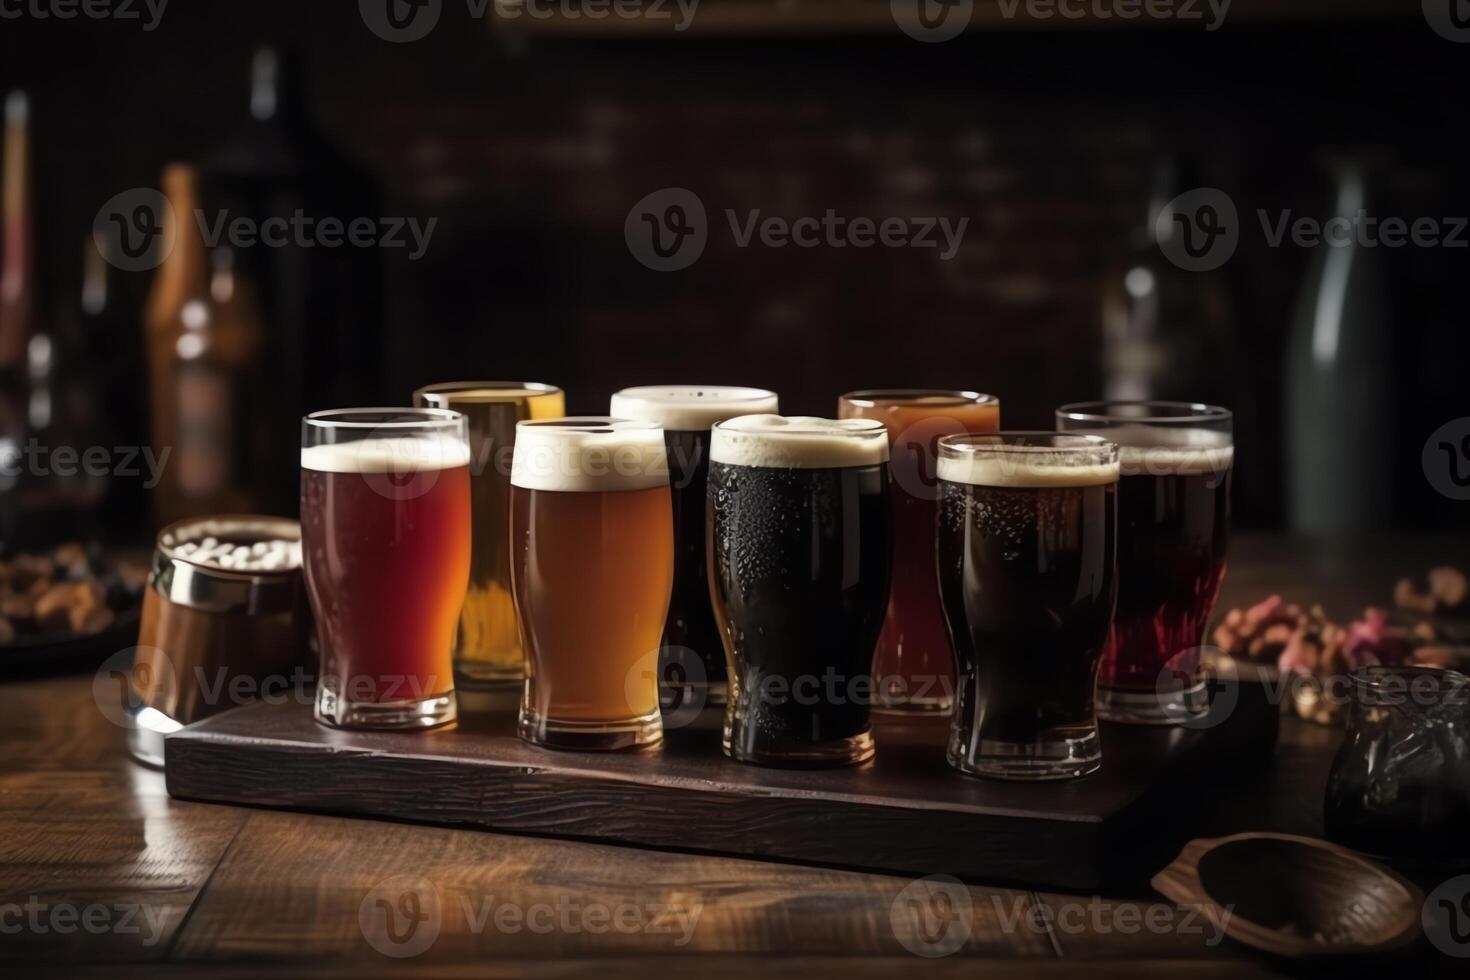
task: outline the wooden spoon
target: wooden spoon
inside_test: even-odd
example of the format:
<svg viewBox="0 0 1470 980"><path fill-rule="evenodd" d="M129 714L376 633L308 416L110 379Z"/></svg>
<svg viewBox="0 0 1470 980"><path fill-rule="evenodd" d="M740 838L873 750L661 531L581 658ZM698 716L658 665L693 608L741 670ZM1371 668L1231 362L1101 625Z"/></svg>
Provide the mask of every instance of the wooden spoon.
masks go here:
<svg viewBox="0 0 1470 980"><path fill-rule="evenodd" d="M1177 859L1152 878L1153 888L1178 904L1200 907L1205 916L1228 936L1251 947L1284 957L1313 957L1377 953L1403 946L1417 938L1424 893L1409 881L1350 850L1318 839L1275 833L1246 833L1215 839L1199 839L1188 842Z"/></svg>

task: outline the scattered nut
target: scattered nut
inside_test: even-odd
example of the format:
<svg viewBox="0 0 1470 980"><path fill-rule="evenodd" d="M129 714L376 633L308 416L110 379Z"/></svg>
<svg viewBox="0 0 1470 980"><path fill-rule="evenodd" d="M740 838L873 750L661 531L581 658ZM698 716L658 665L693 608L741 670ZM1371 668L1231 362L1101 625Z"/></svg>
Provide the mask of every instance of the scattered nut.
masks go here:
<svg viewBox="0 0 1470 980"><path fill-rule="evenodd" d="M1434 612L1436 607L1436 599L1434 595L1417 591L1412 580L1405 578L1397 582L1394 591L1394 602L1400 608L1427 614Z"/></svg>
<svg viewBox="0 0 1470 980"><path fill-rule="evenodd" d="M73 587L66 583L51 586L35 600L34 618L44 631L59 631L69 627L69 609L73 603Z"/></svg>
<svg viewBox="0 0 1470 980"><path fill-rule="evenodd" d="M1450 610L1459 609L1465 602L1470 586L1464 573L1451 566L1440 566L1430 570L1428 574L1429 588L1430 592L1438 602L1441 608Z"/></svg>

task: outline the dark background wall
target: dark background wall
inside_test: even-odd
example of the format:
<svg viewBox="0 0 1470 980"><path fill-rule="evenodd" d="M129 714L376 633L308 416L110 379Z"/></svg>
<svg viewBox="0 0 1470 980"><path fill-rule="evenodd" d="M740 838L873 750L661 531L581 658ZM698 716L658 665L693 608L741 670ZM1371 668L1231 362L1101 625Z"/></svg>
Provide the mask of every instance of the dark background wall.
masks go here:
<svg viewBox="0 0 1470 980"><path fill-rule="evenodd" d="M1171 28L974 32L945 44L919 44L896 32L857 36L529 39L499 34L449 2L437 30L416 44L389 44L367 31L352 3L173 1L156 31L114 22L0 22L0 85L33 92L44 285L58 300L71 288L82 240L100 203L127 187L155 185L165 161L200 157L246 115L249 53L258 42L286 43L305 59L311 108L323 129L382 179L386 213L440 219L425 257L385 256L387 402L404 402L415 384L474 375L561 383L574 413L604 412L609 392L626 384L680 380L765 385L780 391L787 411L830 414L837 393L860 386L965 386L999 394L1007 428L1050 427L1053 406L1100 392L1100 299L1112 266L1146 216L1150 166L1161 152L1183 153L1203 183L1226 189L1241 209L1328 216L1324 152L1367 148L1386 163L1376 185L1386 215L1466 215L1463 94L1470 51L1436 36L1412 7L1397 21L1227 24L1216 32ZM1467 413L1464 378L1466 250L1398 248L1388 257L1399 349L1391 366L1404 408L1400 456L1362 460L1363 477L1399 483L1401 524L1465 523L1464 513L1426 487L1417 461L1425 437L1442 422ZM1241 524L1272 525L1283 519L1281 367L1288 321L1309 255L1298 247L1269 248L1252 219L1222 277L1229 291L1238 361L1226 380L1241 418L1237 504ZM930 215L971 219L959 255L945 263L931 249L737 249L723 230L724 208L773 214ZM658 274L634 262L623 240L623 220L639 197L671 185L700 194L716 227L702 259L682 272ZM139 310L149 277L138 273L120 285Z"/></svg>

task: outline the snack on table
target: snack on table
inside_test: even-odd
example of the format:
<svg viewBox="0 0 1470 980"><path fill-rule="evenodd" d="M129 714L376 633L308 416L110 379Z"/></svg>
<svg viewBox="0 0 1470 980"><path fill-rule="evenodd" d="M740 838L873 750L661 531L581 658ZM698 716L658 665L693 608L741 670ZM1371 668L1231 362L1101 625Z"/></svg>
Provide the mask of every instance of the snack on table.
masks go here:
<svg viewBox="0 0 1470 980"><path fill-rule="evenodd" d="M67 542L48 554L19 554L0 559L0 647L31 637L91 636L107 629L116 620L116 610L138 594L146 577L146 569L121 563L109 565L80 543Z"/></svg>
<svg viewBox="0 0 1470 980"><path fill-rule="evenodd" d="M1396 583L1394 594L1395 603L1398 607L1419 613L1432 614L1437 612L1452 613L1466 611L1466 600L1470 587L1465 574L1453 566L1438 566L1427 572L1428 592L1419 592L1413 580L1406 578Z"/></svg>
<svg viewBox="0 0 1470 980"><path fill-rule="evenodd" d="M1341 626L1331 621L1319 604L1307 608L1274 594L1253 607L1229 610L1213 633L1215 644L1234 659L1277 666L1281 673L1294 679L1291 689L1293 706L1300 716L1326 725L1335 722L1343 707L1322 696L1328 678L1345 676L1363 667L1375 665L1394 666L1407 664L1463 669L1469 650L1454 643L1441 626L1425 618L1409 626L1393 622L1387 610L1375 607L1366 608L1360 620ZM1411 579L1400 580L1394 590L1395 606L1416 615L1455 611L1466 607L1467 577L1456 568L1441 565L1428 572L1428 591L1420 593Z"/></svg>

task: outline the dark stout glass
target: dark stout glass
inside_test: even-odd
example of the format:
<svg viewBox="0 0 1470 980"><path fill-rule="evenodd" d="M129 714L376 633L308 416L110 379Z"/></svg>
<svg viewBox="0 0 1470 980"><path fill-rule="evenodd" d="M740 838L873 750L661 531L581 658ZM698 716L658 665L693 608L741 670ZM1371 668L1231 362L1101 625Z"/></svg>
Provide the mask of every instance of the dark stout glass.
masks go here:
<svg viewBox="0 0 1470 980"><path fill-rule="evenodd" d="M724 651L711 609L705 546L705 509L711 427L717 423L741 415L778 412L777 394L758 388L707 386L647 386L625 389L612 395L610 413L613 417L658 422L664 429L673 504L675 547L674 583L660 651L660 697L665 710L725 703L727 691Z"/></svg>
<svg viewBox="0 0 1470 980"><path fill-rule="evenodd" d="M969 391L887 389L850 392L839 399L839 418L869 418L884 422L889 434L894 553L892 582L885 619L875 652L876 710L895 713L925 712L948 713L954 704L955 668L940 604L935 574L934 529L937 492L935 473L938 440L945 435L996 432L1000 427L1000 406L996 397Z"/></svg>
<svg viewBox="0 0 1470 980"><path fill-rule="evenodd" d="M764 765L811 766L855 764L871 758L872 657L888 594L891 559L886 433L880 423L757 415L724 422L714 428L708 486L709 588L727 656L730 688L723 737L724 752L738 761Z"/></svg>
<svg viewBox="0 0 1470 980"><path fill-rule="evenodd" d="M968 774L1017 779L1051 779L1084 775L1097 769L1101 758L1093 700L1097 668L1108 633L1115 596L1117 448L1101 439L1028 433L1003 433L991 436L953 436L940 441L937 552L940 595L959 669L958 697L947 755L951 765Z"/></svg>
<svg viewBox="0 0 1470 980"><path fill-rule="evenodd" d="M1119 444L1122 474L1119 487L1119 598L1113 630L1101 665L1098 692L1100 714L1110 721L1151 724L1184 724L1208 711L1208 697L1199 652L1225 571L1230 524L1230 495L1233 448L1229 411L1198 404L1159 402L1113 402L1063 406L1057 413L1059 430L1096 433Z"/></svg>

